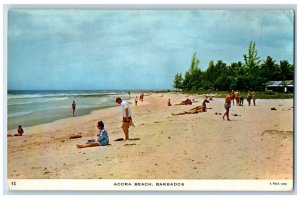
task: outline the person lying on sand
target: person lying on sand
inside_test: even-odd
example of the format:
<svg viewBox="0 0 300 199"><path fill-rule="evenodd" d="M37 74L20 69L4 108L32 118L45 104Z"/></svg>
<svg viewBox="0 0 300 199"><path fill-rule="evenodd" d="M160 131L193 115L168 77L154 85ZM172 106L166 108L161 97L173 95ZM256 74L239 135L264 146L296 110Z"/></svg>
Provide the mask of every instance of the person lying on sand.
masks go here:
<svg viewBox="0 0 300 199"><path fill-rule="evenodd" d="M97 126L100 131L98 138L97 136L97 141L95 142L96 141L92 142L89 142L85 144L78 144L76 145L78 149L79 148L93 147L100 146L105 146L109 144L109 139L108 134L105 128L104 127L104 123L101 121L99 121L97 125Z"/></svg>
<svg viewBox="0 0 300 199"><path fill-rule="evenodd" d="M14 134L14 136L22 136L24 132L24 131L21 125L19 125L18 128L18 134Z"/></svg>
<svg viewBox="0 0 300 199"><path fill-rule="evenodd" d="M192 105L192 101L188 98L187 99L178 104L175 105Z"/></svg>
<svg viewBox="0 0 300 199"><path fill-rule="evenodd" d="M202 112L206 112L206 104L208 101L209 100L205 99L202 104L201 106L198 106L194 108L184 112L175 114L173 112L172 115L177 115L192 114L196 114Z"/></svg>

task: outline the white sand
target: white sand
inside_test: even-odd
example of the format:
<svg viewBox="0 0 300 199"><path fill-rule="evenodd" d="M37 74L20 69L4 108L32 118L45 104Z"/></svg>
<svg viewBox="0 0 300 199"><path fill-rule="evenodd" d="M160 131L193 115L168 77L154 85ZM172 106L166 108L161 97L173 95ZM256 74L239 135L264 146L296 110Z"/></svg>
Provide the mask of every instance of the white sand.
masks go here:
<svg viewBox="0 0 300 199"><path fill-rule="evenodd" d="M120 107L116 107L94 111L89 115L65 119L46 124L25 128L25 135L21 137L8 137L8 178L21 179L155 179L293 179L293 100L263 100L257 99L257 106L247 106L244 99L244 106L234 106L230 109L232 121L222 120L222 116L214 113L225 113L223 106L224 99L215 99L207 104L208 110L204 113L174 116L170 113L178 113L192 108L201 104L203 98L196 95L188 97L195 98L200 102L185 106L167 106L168 98L174 104L186 99L187 95L175 94L152 94L145 97L144 103L139 102L138 106L134 106L134 98L131 105L135 127L130 129L130 138L140 138L140 140L115 142L116 138L124 137L121 127L121 118ZM96 125L98 120L103 120L110 137L111 146L77 149L76 144L83 143L89 138L95 138L98 132ZM84 137L77 139L69 139L70 135L80 134ZM14 129L7 133L13 134L18 131ZM275 107L277 111L272 111L270 107ZM241 116L232 116L236 114Z"/></svg>

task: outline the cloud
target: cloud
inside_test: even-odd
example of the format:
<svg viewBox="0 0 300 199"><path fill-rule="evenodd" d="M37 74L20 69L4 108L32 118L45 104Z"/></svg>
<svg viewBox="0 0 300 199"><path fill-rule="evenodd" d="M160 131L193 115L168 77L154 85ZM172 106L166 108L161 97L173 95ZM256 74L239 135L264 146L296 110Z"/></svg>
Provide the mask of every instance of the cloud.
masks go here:
<svg viewBox="0 0 300 199"><path fill-rule="evenodd" d="M195 51L200 60L201 69L205 70L210 60L217 60L221 59L228 64L235 61L242 61L242 55L247 52L250 41L255 41L259 54L263 58L269 55L273 57L278 61L282 59L293 60L293 43L294 13L289 11L275 10L181 10L100 10L10 10L8 17L8 60L9 88L17 88L21 85L30 88L34 85L45 85L50 84L59 88L63 86L70 88L73 86L85 88L91 87L95 83L95 88L104 87L108 85L113 88L119 88L123 86L141 88L152 88L156 87L171 88L174 75L178 72L185 72L190 65L192 55ZM82 77L86 79L81 83ZM116 79L120 79L116 84Z"/></svg>

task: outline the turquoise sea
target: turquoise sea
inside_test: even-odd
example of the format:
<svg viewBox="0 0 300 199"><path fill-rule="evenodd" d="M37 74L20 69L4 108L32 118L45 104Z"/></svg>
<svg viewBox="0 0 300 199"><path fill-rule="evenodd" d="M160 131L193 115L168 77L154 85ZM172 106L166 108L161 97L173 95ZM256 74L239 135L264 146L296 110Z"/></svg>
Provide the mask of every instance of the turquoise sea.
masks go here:
<svg viewBox="0 0 300 199"><path fill-rule="evenodd" d="M60 119L71 117L73 118L71 102L76 101L76 108L75 117L89 114L93 110L116 106L115 99L117 96L126 94L125 100L130 98L126 91L121 91L87 90L50 90L9 90L7 94L7 126L9 130L17 128L18 124L24 127L33 126L39 124L51 122Z"/></svg>

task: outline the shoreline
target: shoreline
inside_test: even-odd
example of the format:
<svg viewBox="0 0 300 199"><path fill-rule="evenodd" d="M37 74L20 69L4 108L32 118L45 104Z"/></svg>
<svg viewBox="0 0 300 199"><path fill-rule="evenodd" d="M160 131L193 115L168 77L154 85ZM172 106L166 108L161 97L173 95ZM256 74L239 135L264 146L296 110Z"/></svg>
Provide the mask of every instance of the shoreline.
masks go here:
<svg viewBox="0 0 300 199"><path fill-rule="evenodd" d="M157 90L159 91L145 91L144 93L158 94L162 94L167 95L169 94L173 95L198 96L203 96L207 95L210 96L215 96L215 98L222 98L226 97L221 95L223 94L217 93L207 93L203 92L197 93L193 92L169 91L162 90L162 91ZM45 121L41 121L40 123L32 122L31 123L26 125L21 125L26 128L31 127L33 127L37 125L51 123L59 120L68 118L72 118L71 111L68 112L63 112L64 117L60 115L55 118L48 119ZM116 93L111 94L103 93L78 94L76 95L97 96L107 95L124 96L129 97L130 104L134 104L134 101L131 100L134 99L134 95L140 96L138 92L137 94L133 89L133 92L128 96L127 92L122 90L123 93L118 94ZM111 108L111 107L115 107L118 105L111 105L103 107L83 108L83 110L78 110L77 108L77 114L79 111L79 114L74 117L78 117L91 114L94 111ZM15 124L11 124L11 126L16 126L10 128L9 120L8 116L4 117L6 118L6 127L7 133L9 130L13 130L17 129L17 124L22 124L22 122L19 118L25 117L27 115L22 115L20 116L14 116L13 115L14 119L11 119ZM36 116L27 116L35 118L34 117L38 118L38 115L44 112L50 111L51 112L55 112L53 113L58 114L58 111L57 113L53 110L42 110L29 114L33 114ZM257 98L257 100L274 100L293 99L294 101L294 97L290 98ZM19 121L21 122L16 122L12 120L15 120ZM95 90L90 90L93 91Z"/></svg>
<svg viewBox="0 0 300 199"><path fill-rule="evenodd" d="M10 117L6 116L6 125L7 123L6 129L7 131L17 129L18 124L22 125L22 127L26 128L33 127L37 125L51 123L62 119L73 118L72 112L71 108L59 108L55 109L49 109L36 111L29 114L28 114L17 116ZM80 107L76 109L75 113L75 117L78 117L88 115L95 111L103 109L112 108L110 107L115 107L118 105L103 105L105 106L91 107L90 108L84 107ZM124 96L127 98L131 99L132 97L122 93L118 94L96 94L98 95L92 94L96 96L101 95L120 96ZM85 95L91 96L91 94L87 94ZM39 118L44 117L41 119Z"/></svg>
<svg viewBox="0 0 300 199"><path fill-rule="evenodd" d="M121 127L121 115L120 106L92 111L89 115L59 120L49 123L27 128L23 137L7 137L7 152L8 156L7 173L8 178L17 179L293 179L293 100L257 100L257 106L233 106L230 115L232 122L222 121L221 115L214 113L224 113L223 103L224 99L217 98L207 104L207 112L196 114L174 116L171 114L185 111L201 104L203 97L198 95L188 96L196 98L197 102L192 105L182 106L167 106L167 101L170 97L172 105L185 99L188 95L171 93L163 94L151 93L153 94L145 96L144 104L139 102L137 107L132 102L131 107L135 128L130 128L130 138L141 138L135 141L114 142L116 138L124 137ZM76 149L76 144L83 143L90 138L95 138L97 131L96 124L100 119L104 122L110 138L111 146ZM81 135L83 138L73 139L68 139L73 135ZM272 106L277 107L277 111L270 111ZM16 133L13 129L7 133ZM128 101L134 102L134 98Z"/></svg>

